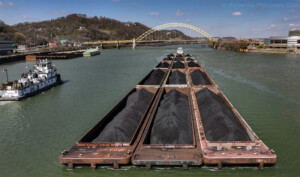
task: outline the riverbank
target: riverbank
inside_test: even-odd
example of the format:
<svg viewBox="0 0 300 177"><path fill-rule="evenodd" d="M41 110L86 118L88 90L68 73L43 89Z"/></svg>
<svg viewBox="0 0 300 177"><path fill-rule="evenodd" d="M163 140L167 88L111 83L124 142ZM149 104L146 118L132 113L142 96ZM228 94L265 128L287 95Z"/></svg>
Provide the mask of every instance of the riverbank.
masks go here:
<svg viewBox="0 0 300 177"><path fill-rule="evenodd" d="M298 55L300 54L300 50L294 50L284 49L280 49L264 48L258 48L256 49L248 49L248 52L261 53L279 54L298 54Z"/></svg>
<svg viewBox="0 0 300 177"><path fill-rule="evenodd" d="M0 56L0 65L2 64L16 62L20 61L24 61L26 60L26 56L41 56L39 57L33 57L37 59L40 58L47 58L48 55L50 59L71 59L83 56L81 55L74 55L70 56L70 54L66 55L63 57L56 57L57 54L62 55L65 53L69 53L70 51L74 52L72 53L81 52L86 49L90 48L94 48L96 46L86 46L82 47L69 47L49 48L48 50L44 50L39 52L35 51L27 51L23 53L17 54L12 55ZM188 43L186 42L171 42L173 43L166 42L168 43L162 42L164 43L139 43L138 42L137 47L146 47L144 46L153 47L169 46L176 45L184 45ZM124 48L123 47L129 48L132 47L132 44L118 44L120 45L112 44L107 44L102 46L101 50L102 49ZM48 54L52 53L51 55Z"/></svg>
<svg viewBox="0 0 300 177"><path fill-rule="evenodd" d="M36 53L21 54L17 54L5 56L1 56L0 59L0 65L2 64L16 62L20 61L24 61L26 60L26 56L29 55L45 55L51 53L49 52L34 52Z"/></svg>
<svg viewBox="0 0 300 177"><path fill-rule="evenodd" d="M298 49L293 50L280 48L265 48L261 47L262 44L257 43L259 42L243 41L218 41L216 42L211 42L209 43L209 47L219 50L225 50L241 52L248 52L261 53L280 54L300 54L300 50Z"/></svg>

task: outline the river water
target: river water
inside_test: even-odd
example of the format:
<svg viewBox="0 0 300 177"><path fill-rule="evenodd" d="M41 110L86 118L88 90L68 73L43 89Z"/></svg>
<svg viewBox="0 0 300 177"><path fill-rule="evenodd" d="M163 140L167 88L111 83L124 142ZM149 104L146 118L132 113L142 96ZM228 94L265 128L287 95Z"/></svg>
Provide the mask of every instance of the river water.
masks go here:
<svg viewBox="0 0 300 177"><path fill-rule="evenodd" d="M202 48L198 45L183 45L185 53L192 53L206 69L224 93L259 137L263 140L266 145L275 150L279 160L274 167L267 167L261 171L254 167L225 167L220 171L215 167L193 167L188 170L180 168L156 168L149 170L143 167L128 166L115 171L112 167L100 167L96 170L92 170L88 167L80 167L73 170L69 170L58 162L58 158L61 152L75 143L128 92L166 55L177 50L177 46L153 47L141 47L134 50L127 48L103 50L101 55L89 58L82 58L54 61L58 69L66 83L36 96L17 102L0 102L0 177L48 177L65 176L69 177L84 176L173 176L250 176L299 176L300 172L300 145L299 141L300 129L300 56L292 55L280 55L252 53L242 53ZM0 71L7 67L10 80L19 78L20 74L33 66L34 62L19 62L11 64L0 65ZM6 80L4 73L0 73L0 83Z"/></svg>

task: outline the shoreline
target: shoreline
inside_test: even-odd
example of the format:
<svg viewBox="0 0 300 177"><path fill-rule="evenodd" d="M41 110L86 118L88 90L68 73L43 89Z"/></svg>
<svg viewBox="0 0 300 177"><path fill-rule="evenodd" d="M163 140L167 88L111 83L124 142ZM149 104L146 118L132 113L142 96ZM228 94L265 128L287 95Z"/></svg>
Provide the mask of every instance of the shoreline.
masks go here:
<svg viewBox="0 0 300 177"><path fill-rule="evenodd" d="M26 56L31 55L46 55L50 53L58 53L56 52L62 53L72 51L76 52L74 51L84 50L92 47L77 47L79 48L72 47L69 47L65 48L55 48L39 52L37 51L33 52L19 53L17 54L0 56L0 65L10 63L22 61L26 61ZM175 43L156 43L150 44L152 43L139 44L135 47L151 46L156 47L172 45L177 45L182 44L184 43L177 42ZM132 44L128 44L120 45L117 47L117 45L111 44L107 45L106 45L101 48L98 49L101 50L116 48L117 49L125 47L128 48L132 47ZM74 59L72 58L66 58L69 59ZM77 58L79 57L75 57L73 58ZM65 59L60 59L63 60Z"/></svg>
<svg viewBox="0 0 300 177"><path fill-rule="evenodd" d="M261 53L276 54L287 54L300 55L300 50L296 50L282 49L249 49L248 52L257 53Z"/></svg>
<svg viewBox="0 0 300 177"><path fill-rule="evenodd" d="M287 49L242 49L238 51L234 50L232 50L224 48L213 48L211 49L219 50L223 50L236 52L251 53L256 53L273 54L285 54L300 55L300 50L292 51L291 51Z"/></svg>

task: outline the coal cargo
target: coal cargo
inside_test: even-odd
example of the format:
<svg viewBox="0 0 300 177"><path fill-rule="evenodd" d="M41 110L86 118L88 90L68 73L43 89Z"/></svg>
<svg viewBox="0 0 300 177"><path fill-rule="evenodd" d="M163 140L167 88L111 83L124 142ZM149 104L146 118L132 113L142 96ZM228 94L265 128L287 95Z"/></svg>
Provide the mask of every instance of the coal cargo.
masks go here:
<svg viewBox="0 0 300 177"><path fill-rule="evenodd" d="M175 69L181 69L185 68L184 63L180 62L174 62L173 67Z"/></svg>
<svg viewBox="0 0 300 177"><path fill-rule="evenodd" d="M142 79L138 86L133 89L112 109L82 138L74 145L62 152L59 159L60 163L67 165L69 169L73 169L75 165L90 165L92 169L96 169L98 165L111 165L115 168L119 168L119 165L145 165L148 169L155 165L162 166L182 166L186 169L190 166L199 166L203 163L207 165L217 165L220 170L223 165L259 165L260 170L266 165L275 164L278 156L259 139L221 91L215 83L196 61L197 68L185 68L185 62L188 66L188 58L187 54L184 62L174 62L173 67L182 69L154 69ZM185 85L165 85L161 83L169 84L173 76L177 82L187 71L190 76L185 82L190 81L194 84L201 84L201 87L193 87L189 84ZM167 58L176 58L170 54ZM170 78L165 76L170 73ZM178 51L183 53L182 49ZM180 54L176 55L179 56L184 57Z"/></svg>
<svg viewBox="0 0 300 177"><path fill-rule="evenodd" d="M188 67L199 67L199 65L193 61L189 62L188 63Z"/></svg>
<svg viewBox="0 0 300 177"><path fill-rule="evenodd" d="M187 82L186 83L186 78L185 74L181 72L178 70L172 72L171 73L168 80L168 84L186 84Z"/></svg>
<svg viewBox="0 0 300 177"><path fill-rule="evenodd" d="M129 96L126 103L126 107L116 115L113 119L103 130L98 137L93 140L93 142L130 142L132 137L140 122L147 108L150 103L153 96L153 94L145 89L142 89L135 92L130 95Z"/></svg>
<svg viewBox="0 0 300 177"><path fill-rule="evenodd" d="M197 101L206 138L209 141L251 141L246 131L242 126L237 120L234 114L231 109L230 109L225 105L223 100L217 95L211 91L207 87L195 93Z"/></svg>
<svg viewBox="0 0 300 177"><path fill-rule="evenodd" d="M160 103L158 109L154 118L153 126L151 131L150 144L193 144L193 134L191 120L191 115L189 105L189 97L173 88L172 90L165 94L164 94L163 98Z"/></svg>
<svg viewBox="0 0 300 177"><path fill-rule="evenodd" d="M155 70L151 73L149 78L145 81L143 85L160 85L161 82L164 77L165 73L165 72L159 69L157 69Z"/></svg>
<svg viewBox="0 0 300 177"><path fill-rule="evenodd" d="M205 73L204 73L200 70L196 70L192 72L191 72L190 76L191 75L193 85L211 85L211 84L207 77Z"/></svg>
<svg viewBox="0 0 300 177"><path fill-rule="evenodd" d="M156 67L159 68L167 68L171 65L170 64L166 62L162 62Z"/></svg>
<svg viewBox="0 0 300 177"><path fill-rule="evenodd" d="M184 59L180 57L176 57L175 60L175 61L180 62L180 61L184 61Z"/></svg>
<svg viewBox="0 0 300 177"><path fill-rule="evenodd" d="M189 57L189 58L186 59L186 61L195 61L195 59Z"/></svg>
<svg viewBox="0 0 300 177"><path fill-rule="evenodd" d="M170 61L173 60L171 56L170 57L169 55L162 60L166 61Z"/></svg>

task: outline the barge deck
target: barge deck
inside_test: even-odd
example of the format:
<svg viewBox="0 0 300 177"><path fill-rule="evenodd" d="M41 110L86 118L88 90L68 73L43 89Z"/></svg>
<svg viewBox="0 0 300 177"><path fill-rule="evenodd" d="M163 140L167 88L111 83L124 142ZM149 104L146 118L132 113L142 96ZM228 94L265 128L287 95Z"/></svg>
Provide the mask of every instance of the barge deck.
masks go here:
<svg viewBox="0 0 300 177"><path fill-rule="evenodd" d="M78 142L70 148L62 153L59 159L61 163L67 165L71 169L76 165L89 164L93 169L100 165L106 165L110 164L117 168L121 165L141 165L150 168L153 166L181 166L186 169L189 166L216 165L220 169L225 165L256 165L261 169L266 165L272 165L276 163L277 157L273 150L269 149L258 137L230 102L205 70L192 55L177 54L177 55L170 54L165 58L147 75L143 78L133 90L129 93L102 119ZM135 128L135 132L130 141L124 142L117 141L107 142L92 142L95 139L124 107L124 103L130 94L141 89L146 89L154 94L151 102L148 106L139 125ZM211 120L207 119L207 114ZM213 130L221 130L220 132ZM112 130L109 134L113 134ZM184 134L186 138L182 138Z"/></svg>

